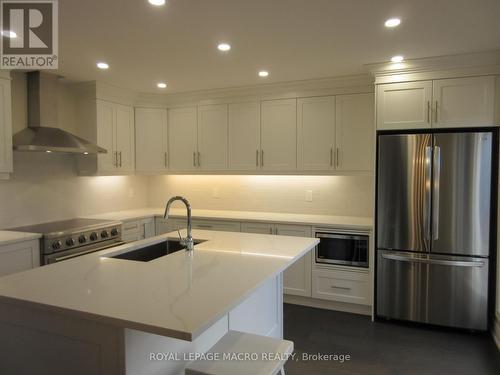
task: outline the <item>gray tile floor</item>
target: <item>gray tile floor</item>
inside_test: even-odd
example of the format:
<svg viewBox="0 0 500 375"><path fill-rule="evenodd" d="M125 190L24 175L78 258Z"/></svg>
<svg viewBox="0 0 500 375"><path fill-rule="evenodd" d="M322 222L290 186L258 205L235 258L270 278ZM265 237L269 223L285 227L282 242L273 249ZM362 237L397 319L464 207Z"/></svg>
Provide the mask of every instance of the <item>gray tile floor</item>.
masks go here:
<svg viewBox="0 0 500 375"><path fill-rule="evenodd" d="M486 374L500 374L500 355L490 335L473 333L386 322L371 322L369 317L358 315L286 304L284 308L284 338L294 341L298 360L289 360L286 366L286 375L294 375L337 374L341 375L414 374L455 374L479 375ZM350 360L342 363L338 360L308 361L301 360L303 353L343 354L351 356Z"/></svg>

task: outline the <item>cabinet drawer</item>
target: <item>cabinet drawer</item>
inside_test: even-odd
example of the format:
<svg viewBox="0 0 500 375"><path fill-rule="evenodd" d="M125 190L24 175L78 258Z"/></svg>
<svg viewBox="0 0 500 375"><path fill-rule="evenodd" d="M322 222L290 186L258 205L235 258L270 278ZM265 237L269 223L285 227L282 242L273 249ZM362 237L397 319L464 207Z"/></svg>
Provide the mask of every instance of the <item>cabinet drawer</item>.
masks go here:
<svg viewBox="0 0 500 375"><path fill-rule="evenodd" d="M273 234L274 230L274 224L264 223L243 222L242 224L241 222L241 231L245 233L270 234Z"/></svg>
<svg viewBox="0 0 500 375"><path fill-rule="evenodd" d="M240 222L224 221L220 221L198 220L193 220L193 228L195 229L212 230L217 231L240 232L241 228Z"/></svg>
<svg viewBox="0 0 500 375"><path fill-rule="evenodd" d="M369 274L365 273L348 272L324 270L313 270L312 285L312 297L317 298L348 303L371 305Z"/></svg>

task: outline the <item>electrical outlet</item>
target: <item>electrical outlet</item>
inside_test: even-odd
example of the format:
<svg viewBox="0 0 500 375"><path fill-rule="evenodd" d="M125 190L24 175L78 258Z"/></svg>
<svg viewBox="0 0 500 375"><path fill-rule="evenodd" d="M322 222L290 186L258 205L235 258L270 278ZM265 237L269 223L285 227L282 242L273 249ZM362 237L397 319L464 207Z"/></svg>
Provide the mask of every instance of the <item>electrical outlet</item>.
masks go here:
<svg viewBox="0 0 500 375"><path fill-rule="evenodd" d="M305 193L305 201L308 202L312 202L313 200L313 191L311 190L306 190Z"/></svg>
<svg viewBox="0 0 500 375"><path fill-rule="evenodd" d="M215 187L213 188L212 189L212 197L215 199L219 199L220 197L220 195L219 188Z"/></svg>

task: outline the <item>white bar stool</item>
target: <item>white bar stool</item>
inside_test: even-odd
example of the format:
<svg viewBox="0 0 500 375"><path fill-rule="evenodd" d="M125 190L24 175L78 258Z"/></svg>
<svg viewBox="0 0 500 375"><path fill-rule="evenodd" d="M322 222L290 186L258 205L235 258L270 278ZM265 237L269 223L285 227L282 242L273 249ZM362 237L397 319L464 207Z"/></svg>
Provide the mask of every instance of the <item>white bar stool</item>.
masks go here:
<svg viewBox="0 0 500 375"><path fill-rule="evenodd" d="M264 336L234 331L229 331L205 354L206 358L191 362L185 369L185 375L192 375L274 375L280 373L284 375L284 366L289 356L293 351L293 342Z"/></svg>

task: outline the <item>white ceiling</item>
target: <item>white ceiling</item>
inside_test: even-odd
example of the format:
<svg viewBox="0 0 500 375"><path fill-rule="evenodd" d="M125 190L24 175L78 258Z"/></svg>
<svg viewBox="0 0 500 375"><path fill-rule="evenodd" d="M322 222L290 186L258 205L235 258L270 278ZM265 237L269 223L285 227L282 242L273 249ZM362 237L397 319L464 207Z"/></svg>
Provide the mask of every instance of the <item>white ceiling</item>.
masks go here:
<svg viewBox="0 0 500 375"><path fill-rule="evenodd" d="M413 58L500 49L500 0L168 0L164 7L153 7L145 0L60 0L59 4L60 50L59 73L73 80L98 80L143 92L173 92L252 85L264 82L278 82L364 73L363 64L388 60L392 55L401 54L408 58ZM383 26L385 19L399 16L403 23L395 29L388 29ZM231 52L223 54L215 48L219 41L228 41L232 46ZM98 71L95 66L97 60L104 60L110 64L109 71ZM257 78L258 69L269 69L270 75L267 79ZM166 81L169 85L165 91L155 88L158 81Z"/></svg>

